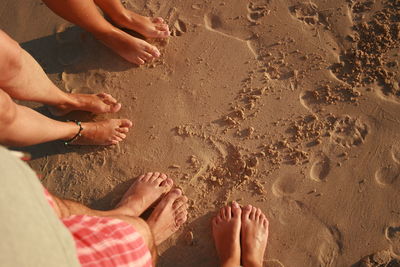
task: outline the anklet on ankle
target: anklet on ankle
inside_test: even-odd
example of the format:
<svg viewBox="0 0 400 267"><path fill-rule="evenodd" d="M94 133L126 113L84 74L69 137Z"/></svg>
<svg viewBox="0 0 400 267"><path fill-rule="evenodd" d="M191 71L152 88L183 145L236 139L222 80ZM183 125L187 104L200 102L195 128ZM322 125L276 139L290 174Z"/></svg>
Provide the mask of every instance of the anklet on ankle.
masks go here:
<svg viewBox="0 0 400 267"><path fill-rule="evenodd" d="M81 136L81 131L82 133L83 128L80 121L70 121L75 123L79 126L79 130L77 134L72 138L70 140L64 141L64 145L66 146L70 145L70 143L77 139L77 138Z"/></svg>

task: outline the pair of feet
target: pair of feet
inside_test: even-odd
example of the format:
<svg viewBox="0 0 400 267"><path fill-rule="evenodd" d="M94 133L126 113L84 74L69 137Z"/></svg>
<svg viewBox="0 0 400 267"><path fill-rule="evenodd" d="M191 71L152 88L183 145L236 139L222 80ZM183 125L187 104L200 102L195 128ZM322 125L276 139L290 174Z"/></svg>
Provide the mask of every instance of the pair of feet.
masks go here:
<svg viewBox="0 0 400 267"><path fill-rule="evenodd" d="M233 203L222 208L217 216L212 220L212 230L216 248L221 262L221 266L226 267L235 267L243 265L245 267L262 267L264 254L266 249L268 236L268 221L266 217L259 208L248 205L242 208L235 201Z"/></svg>
<svg viewBox="0 0 400 267"><path fill-rule="evenodd" d="M172 189L173 185L173 180L169 178L165 174L156 172L154 173L148 173L139 177L132 185L125 194L122 199L113 212L123 215L128 216L138 217L146 210L153 205L155 205L154 209L147 220L147 222L154 236L155 245L157 246L167 239L181 227L187 221L187 197L183 195L181 190L176 188Z"/></svg>
<svg viewBox="0 0 400 267"><path fill-rule="evenodd" d="M93 33L96 38L126 60L137 65L141 65L154 59L160 57L160 52L156 47L141 39L135 37L125 32L118 28L114 27L111 30L105 33ZM142 16L126 9L120 14L108 14L111 16L111 20L119 27L135 31L147 38L167 38L170 34L169 28L168 26L161 17L151 18Z"/></svg>
<svg viewBox="0 0 400 267"><path fill-rule="evenodd" d="M81 124L82 127L81 136L77 137L71 144L76 145L113 145L118 143L125 139L127 134L132 126L133 125L131 121L126 119L111 119L97 122L86 122ZM69 99L64 104L48 107L51 113L56 116L62 116L74 111L78 110L90 112L95 114L110 113L117 113L121 108L121 104L114 98L110 95L105 93L101 93L97 94L68 94L66 98ZM72 132L72 135L66 136L64 140L69 140L77 134L80 128L73 123L69 123L77 130Z"/></svg>

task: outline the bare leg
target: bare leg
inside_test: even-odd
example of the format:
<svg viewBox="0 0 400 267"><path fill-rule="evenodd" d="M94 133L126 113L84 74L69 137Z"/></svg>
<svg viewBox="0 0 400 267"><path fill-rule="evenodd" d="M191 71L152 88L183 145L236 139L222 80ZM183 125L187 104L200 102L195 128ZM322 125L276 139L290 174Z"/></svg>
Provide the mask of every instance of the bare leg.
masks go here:
<svg viewBox="0 0 400 267"><path fill-rule="evenodd" d="M121 27L127 28L135 31L139 33L148 38L167 38L170 34L168 26L161 17L151 18L142 16L131 11L126 9L119 0L94 0L97 5L117 24Z"/></svg>
<svg viewBox="0 0 400 267"><path fill-rule="evenodd" d="M7 94L0 89L0 144L12 146L26 146L56 140L69 140L77 134L79 128L75 123L69 122L61 122L48 118L37 112L29 108L15 104ZM127 120L108 120L101 122L82 123L82 136L76 140L78 144L103 145L108 145L115 144L123 140L126 136L125 134L133 124Z"/></svg>
<svg viewBox="0 0 400 267"><path fill-rule="evenodd" d="M159 199L172 188L173 180L169 178L165 174L157 172L153 173L151 172L144 175L141 175L132 185L125 194L120 202L117 206L116 210L117 210L122 214L129 216L139 216L148 208Z"/></svg>
<svg viewBox="0 0 400 267"><path fill-rule="evenodd" d="M71 22L78 25L91 33L99 40L115 52L128 61L139 65L151 60L160 56L160 52L157 48L142 40L134 37L113 26L107 21L106 21L98 11L93 0L66 0L62 1L56 0L44 0L43 2L58 15Z"/></svg>
<svg viewBox="0 0 400 267"><path fill-rule="evenodd" d="M265 216L260 209L248 205L243 209L242 216L241 243L242 241L242 261L244 267L263 267L263 260L267 244L268 234L268 227L269 223Z"/></svg>
<svg viewBox="0 0 400 267"><path fill-rule="evenodd" d="M234 201L231 206L229 205L222 208L217 216L213 218L212 225L212 229L215 245L220 259L221 267L236 267L240 266L240 259L241 255L240 244L241 215L241 209L239 205Z"/></svg>
<svg viewBox="0 0 400 267"><path fill-rule="evenodd" d="M52 106L52 110L55 115L63 115L74 110L82 110L97 113L117 112L122 106L112 96L102 93L96 95L80 94L67 94L56 87L48 78L38 63L24 50L13 40L6 34L0 30L0 63L0 88L13 98L20 100L33 101Z"/></svg>
<svg viewBox="0 0 400 267"><path fill-rule="evenodd" d="M52 195L52 197L55 203L54 209L57 215L60 219L68 217L72 215L84 215L104 217L109 217L122 220L132 225L139 233L143 238L152 255L153 265L156 266L157 254L157 248L155 244L153 234L150 228L146 222L140 218L131 216L127 216L113 210L109 211L103 211L93 210L81 204L74 201L60 199Z"/></svg>
<svg viewBox="0 0 400 267"><path fill-rule="evenodd" d="M158 205L157 205L147 221L148 224L154 235L155 243L157 246L163 242L167 239L180 228L187 219L187 198L184 196L182 196L182 191L178 189L172 189L168 194L163 197Z"/></svg>

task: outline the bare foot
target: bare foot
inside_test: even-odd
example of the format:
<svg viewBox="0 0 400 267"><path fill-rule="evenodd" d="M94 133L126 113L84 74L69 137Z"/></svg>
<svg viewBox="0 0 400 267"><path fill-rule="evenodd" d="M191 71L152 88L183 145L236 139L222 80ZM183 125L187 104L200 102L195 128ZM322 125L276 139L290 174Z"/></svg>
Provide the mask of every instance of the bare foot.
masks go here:
<svg viewBox="0 0 400 267"><path fill-rule="evenodd" d="M241 218L241 209L239 205L234 201L231 206L229 205L222 208L217 216L213 218L212 225L212 229L215 245L220 259L221 267L236 266L240 266L240 259L241 255L240 248L240 240Z"/></svg>
<svg viewBox="0 0 400 267"><path fill-rule="evenodd" d="M141 65L156 58L160 57L160 52L155 46L151 45L142 39L136 38L116 28L115 27L112 31L104 35L99 35L95 37L98 39L115 52L126 60L137 65Z"/></svg>
<svg viewBox="0 0 400 267"><path fill-rule="evenodd" d="M263 262L264 254L266 249L268 236L268 227L269 223L265 216L259 208L251 207L253 206L249 205L243 208L242 217L241 239L242 249L242 261L244 267L263 267Z"/></svg>
<svg viewBox="0 0 400 267"><path fill-rule="evenodd" d="M165 174L157 172L154 173L150 172L140 176L131 186L124 195L122 199L118 205L117 203L117 210L123 214L129 216L139 216L165 193L171 190L173 184L173 180L169 178Z"/></svg>
<svg viewBox="0 0 400 267"><path fill-rule="evenodd" d="M74 145L113 145L118 143L126 138L126 134L132 126L132 122L126 119L111 119L107 120L98 122L92 122L82 123L83 130L81 131L81 135L69 144Z"/></svg>
<svg viewBox="0 0 400 267"><path fill-rule="evenodd" d="M71 100L71 103L59 105L57 106L49 107L50 112L55 116L62 116L72 111L79 110L91 112L95 114L108 113L114 113L119 111L121 107L121 104L109 94L104 93L94 94L75 94L73 93L68 95Z"/></svg>
<svg viewBox="0 0 400 267"><path fill-rule="evenodd" d="M147 38L167 38L170 34L169 28L168 26L161 17L152 18L148 17L142 16L129 10L125 9L123 16L119 16L118 18L112 18L115 23L119 26L125 28L135 31L141 34Z"/></svg>
<svg viewBox="0 0 400 267"><path fill-rule="evenodd" d="M187 198L184 196L182 196L182 191L179 189L173 189L161 199L160 203L157 205L147 221L148 224L153 233L155 241L156 246L157 246L167 239L180 228L187 219Z"/></svg>

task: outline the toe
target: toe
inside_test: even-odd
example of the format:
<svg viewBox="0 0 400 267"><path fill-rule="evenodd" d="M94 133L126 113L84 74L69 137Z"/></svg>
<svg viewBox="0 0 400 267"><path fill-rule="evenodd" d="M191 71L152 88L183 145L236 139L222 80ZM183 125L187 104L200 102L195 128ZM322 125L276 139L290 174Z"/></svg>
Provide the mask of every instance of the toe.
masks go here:
<svg viewBox="0 0 400 267"><path fill-rule="evenodd" d="M243 208L242 219L249 219L249 216L252 209L252 206L250 205L248 205Z"/></svg>
<svg viewBox="0 0 400 267"><path fill-rule="evenodd" d="M149 180L150 182L154 182L155 181L160 177L160 173L159 172L155 172L151 177Z"/></svg>
<svg viewBox="0 0 400 267"><path fill-rule="evenodd" d="M232 203L232 214L234 218L240 218L241 216L241 209L238 203L234 201Z"/></svg>
<svg viewBox="0 0 400 267"><path fill-rule="evenodd" d="M256 207L252 207L252 209L249 217L250 217L251 220L255 220L256 216L257 208Z"/></svg>
<svg viewBox="0 0 400 267"><path fill-rule="evenodd" d="M142 175L138 177L138 181L143 181L143 179L147 176L144 175Z"/></svg>
<svg viewBox="0 0 400 267"><path fill-rule="evenodd" d="M132 58L133 63L138 64L136 65L141 65L145 64L145 60L141 59L143 58L137 57L133 59Z"/></svg>
<svg viewBox="0 0 400 267"><path fill-rule="evenodd" d="M143 179L144 183L145 182L151 181L150 180L153 175L153 172L148 172L150 173L146 173L144 178Z"/></svg>
<svg viewBox="0 0 400 267"><path fill-rule="evenodd" d="M232 216L232 211L231 206L227 205L225 208L226 219L229 220L231 220Z"/></svg>
<svg viewBox="0 0 400 267"><path fill-rule="evenodd" d="M129 129L125 127L121 128L117 128L116 130L121 133L128 133L129 131Z"/></svg>
<svg viewBox="0 0 400 267"><path fill-rule="evenodd" d="M173 204L173 208L174 210L178 210L182 207L186 206L187 198L186 196L182 196L178 198L177 198Z"/></svg>
<svg viewBox="0 0 400 267"><path fill-rule="evenodd" d="M126 134L117 132L116 135L116 137L118 137L122 139L125 139L126 138Z"/></svg>
<svg viewBox="0 0 400 267"><path fill-rule="evenodd" d="M132 127L133 124L130 120L126 119L122 119L121 121L120 119L120 123L119 127L121 128L128 127L128 128Z"/></svg>
<svg viewBox="0 0 400 267"><path fill-rule="evenodd" d="M155 183L160 186L162 182L166 180L167 179L167 175L163 173L160 173L159 177L153 181L157 182Z"/></svg>
<svg viewBox="0 0 400 267"><path fill-rule="evenodd" d="M262 217L262 212L260 208L257 208L255 216L255 218L257 221L261 221Z"/></svg>
<svg viewBox="0 0 400 267"><path fill-rule="evenodd" d="M173 184L173 180L171 178L167 178L167 179L163 181L160 185L161 187L165 187L167 191L168 190L171 188L172 188Z"/></svg>
<svg viewBox="0 0 400 267"><path fill-rule="evenodd" d="M154 46L148 45L145 50L152 55L157 58L161 55L158 49Z"/></svg>
<svg viewBox="0 0 400 267"><path fill-rule="evenodd" d="M121 109L122 105L121 103L115 103L117 104L113 104L109 106L109 112L111 113L115 113L119 111Z"/></svg>
<svg viewBox="0 0 400 267"><path fill-rule="evenodd" d="M164 21L165 20L161 17L157 17L153 18L152 22L155 23L163 23Z"/></svg>
<svg viewBox="0 0 400 267"><path fill-rule="evenodd" d="M117 100L109 94L105 93L100 93L96 95L101 98L102 98L103 102L109 105L114 104L118 103L117 102Z"/></svg>
<svg viewBox="0 0 400 267"><path fill-rule="evenodd" d="M164 30L158 29L155 33L156 38L165 38L169 36L169 32L168 30Z"/></svg>
<svg viewBox="0 0 400 267"><path fill-rule="evenodd" d="M165 201L166 201L172 205L176 199L177 199L182 195L182 191L179 189L178 188L171 190L165 197Z"/></svg>

